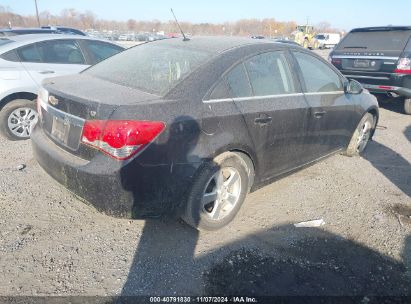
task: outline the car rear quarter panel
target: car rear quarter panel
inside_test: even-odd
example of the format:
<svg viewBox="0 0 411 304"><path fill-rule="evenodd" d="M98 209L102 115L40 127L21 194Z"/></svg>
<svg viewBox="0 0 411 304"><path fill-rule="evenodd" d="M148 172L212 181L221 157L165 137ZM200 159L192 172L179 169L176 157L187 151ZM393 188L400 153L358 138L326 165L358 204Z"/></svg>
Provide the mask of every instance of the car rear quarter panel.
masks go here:
<svg viewBox="0 0 411 304"><path fill-rule="evenodd" d="M244 127L242 116L232 102L220 103L214 106L204 103L199 100L164 100L129 106L121 106L112 114L111 119L125 119L163 121L166 125L165 130L139 155L130 161L119 171L123 189L135 194L135 201L134 208L136 214L146 212L140 209L148 205L161 204L152 209L163 210L165 205L175 210L182 206L194 180L199 168L219 154L228 150L253 151L247 144L249 140L247 131ZM138 203L145 202L144 206Z"/></svg>

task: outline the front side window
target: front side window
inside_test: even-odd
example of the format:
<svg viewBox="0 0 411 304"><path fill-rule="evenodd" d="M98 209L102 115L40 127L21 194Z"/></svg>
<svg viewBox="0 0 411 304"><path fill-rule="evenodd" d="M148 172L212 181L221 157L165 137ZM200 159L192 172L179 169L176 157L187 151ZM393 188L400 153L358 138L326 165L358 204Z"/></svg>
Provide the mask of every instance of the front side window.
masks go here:
<svg viewBox="0 0 411 304"><path fill-rule="evenodd" d="M294 52L294 55L300 67L302 74L303 79L305 83L306 88L306 92L310 93L325 92L343 91L343 85L340 78L336 72L331 69L328 65L316 58L308 54L298 52Z"/></svg>
<svg viewBox="0 0 411 304"><path fill-rule="evenodd" d="M254 96L261 96L285 94L294 93L295 91L290 70L286 58L282 52L276 51L278 52L272 52L260 54L249 59L244 63L247 70Z"/></svg>

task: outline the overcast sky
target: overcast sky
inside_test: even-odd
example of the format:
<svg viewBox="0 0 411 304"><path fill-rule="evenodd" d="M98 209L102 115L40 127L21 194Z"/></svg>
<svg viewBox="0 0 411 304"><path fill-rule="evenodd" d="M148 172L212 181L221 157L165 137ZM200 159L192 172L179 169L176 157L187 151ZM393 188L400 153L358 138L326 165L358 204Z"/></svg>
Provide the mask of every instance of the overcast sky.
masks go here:
<svg viewBox="0 0 411 304"><path fill-rule="evenodd" d="M81 11L89 10L95 13L98 18L117 20L126 20L131 18L139 20L151 20L155 19L166 21L171 19L170 6L174 9L177 16L181 21L189 21L197 23L204 22L213 23L236 20L244 18L274 18L280 21L295 21L300 24L305 24L308 18L310 23L315 24L326 20L335 27L347 30L355 27L387 25L411 25L411 0L346 0L342 1L328 0L239 0L176 0L172 1L158 0L118 0L114 1L106 0L38 0L39 12L47 10L54 14L59 14L63 8L74 8ZM1 0L0 5L9 7L14 13L26 15L35 13L34 0Z"/></svg>

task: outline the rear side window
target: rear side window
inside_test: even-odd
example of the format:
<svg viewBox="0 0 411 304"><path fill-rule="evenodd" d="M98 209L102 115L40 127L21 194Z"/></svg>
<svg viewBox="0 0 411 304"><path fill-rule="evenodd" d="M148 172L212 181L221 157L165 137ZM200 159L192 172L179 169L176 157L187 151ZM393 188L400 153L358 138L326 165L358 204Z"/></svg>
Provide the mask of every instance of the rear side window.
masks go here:
<svg viewBox="0 0 411 304"><path fill-rule="evenodd" d="M328 65L316 58L310 55L303 53L298 52L294 52L294 54L302 72L302 76L306 87L306 92L312 93L319 92L325 92L342 91L343 87L342 82L338 74L334 71Z"/></svg>
<svg viewBox="0 0 411 304"><path fill-rule="evenodd" d="M8 52L7 52L0 56L3 59L9 61L18 62L19 60L19 58L15 50L13 50Z"/></svg>
<svg viewBox="0 0 411 304"><path fill-rule="evenodd" d="M251 89L245 69L244 64L240 64L235 67L227 74L226 78L227 84L231 93L232 97L248 97L252 96L252 92Z"/></svg>
<svg viewBox="0 0 411 304"><path fill-rule="evenodd" d="M345 49L352 50L358 50L371 51L375 50L382 51L403 51L411 35L411 31L403 31L374 31L354 32L350 32L340 43L337 48L337 49L341 50Z"/></svg>
<svg viewBox="0 0 411 304"><path fill-rule="evenodd" d="M245 62L246 67L252 88L254 96L260 96L284 94L295 92L291 75L287 61L282 52L270 52L255 56Z"/></svg>
<svg viewBox="0 0 411 304"><path fill-rule="evenodd" d="M210 100L231 98L230 97L230 94L229 89L225 81L223 80L222 79L215 87L209 97Z"/></svg>
<svg viewBox="0 0 411 304"><path fill-rule="evenodd" d="M102 42L85 40L83 41L86 46L86 47L92 58L91 64L95 64L124 50L120 47L110 44Z"/></svg>

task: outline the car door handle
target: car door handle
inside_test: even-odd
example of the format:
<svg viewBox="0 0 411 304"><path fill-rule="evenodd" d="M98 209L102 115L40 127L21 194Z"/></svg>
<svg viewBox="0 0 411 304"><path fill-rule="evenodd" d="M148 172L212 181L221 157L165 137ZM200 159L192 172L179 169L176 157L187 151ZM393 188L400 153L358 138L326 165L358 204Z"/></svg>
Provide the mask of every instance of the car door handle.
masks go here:
<svg viewBox="0 0 411 304"><path fill-rule="evenodd" d="M313 114L315 118L322 118L326 113L326 111L315 111L317 112L313 112L315 113Z"/></svg>
<svg viewBox="0 0 411 304"><path fill-rule="evenodd" d="M55 71L49 70L45 70L43 71L38 72L41 74L51 74L55 73Z"/></svg>
<svg viewBox="0 0 411 304"><path fill-rule="evenodd" d="M267 125L271 123L272 121L272 117L268 116L261 116L256 118L255 117L254 123L260 125Z"/></svg>

